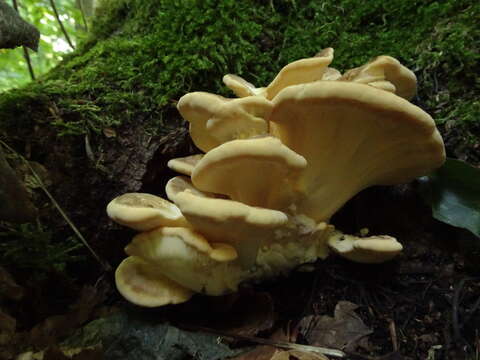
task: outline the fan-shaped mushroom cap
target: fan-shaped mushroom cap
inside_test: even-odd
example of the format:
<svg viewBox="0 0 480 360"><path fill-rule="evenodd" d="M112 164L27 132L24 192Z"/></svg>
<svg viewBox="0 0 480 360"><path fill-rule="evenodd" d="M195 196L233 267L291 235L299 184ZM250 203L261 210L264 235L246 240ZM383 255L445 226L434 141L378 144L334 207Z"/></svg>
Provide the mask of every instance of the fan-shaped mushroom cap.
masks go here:
<svg viewBox="0 0 480 360"><path fill-rule="evenodd" d="M342 234L337 232L337 233L329 237L328 244L333 250L343 257L356 262L365 263L381 263L392 259L402 251L403 247L396 239L390 236L373 236L365 238L362 238L351 235Z"/></svg>
<svg viewBox="0 0 480 360"><path fill-rule="evenodd" d="M128 257L122 261L115 273L115 279L117 288L122 295L129 301L140 306L153 307L161 306L169 304L176 304L184 302L190 299L193 294L192 291L171 280L160 273L155 265L149 263L138 257Z"/></svg>
<svg viewBox="0 0 480 360"><path fill-rule="evenodd" d="M318 221L326 221L349 199L362 189L372 185L391 185L410 181L414 178L425 174L442 165L445 158L444 145L432 119L427 113L400 97L364 84L335 81L318 81L314 83L291 86L279 93L273 101L274 109L270 117L272 134L281 139L284 144L297 153L305 157L308 163L299 180L300 189L306 196L297 203L298 211Z"/></svg>
<svg viewBox="0 0 480 360"><path fill-rule="evenodd" d="M305 159L284 145L275 137L264 137L244 140L236 140L225 143L208 152L196 166L192 174L192 181L196 188L205 191L227 195L232 199L253 206L258 206L273 209L284 209L291 204L295 196L295 188L296 182L301 172L307 165Z"/></svg>
<svg viewBox="0 0 480 360"><path fill-rule="evenodd" d="M294 85L313 82L319 80L321 80L327 67L332 61L334 52L333 48L326 48L319 52L315 57L298 60L291 63L282 68L273 81L270 83L266 89L266 95L267 99L273 99L280 91L289 86Z"/></svg>
<svg viewBox="0 0 480 360"><path fill-rule="evenodd" d="M392 92L399 96L409 100L415 95L416 89L416 76L412 71L402 65L399 61L392 57L388 56L379 56L374 59L363 66L349 70L338 80L343 80L361 83L370 85L386 91Z"/></svg>
<svg viewBox="0 0 480 360"><path fill-rule="evenodd" d="M151 194L143 193L127 193L112 200L107 207L107 213L110 218L119 224L124 225L136 230L143 231L147 231L160 226L188 226L185 219L176 205L164 199Z"/></svg>
<svg viewBox="0 0 480 360"><path fill-rule="evenodd" d="M258 249L261 244L275 236L275 232L289 221L287 215L279 211L249 206L239 202L225 199L219 199L200 197L188 191L177 193L176 200L177 204L186 218L198 232L202 234L211 241L216 242L229 243L237 250L241 264L246 267L251 266L255 261Z"/></svg>
<svg viewBox="0 0 480 360"><path fill-rule="evenodd" d="M265 97L270 100L274 98L281 90L288 86L320 80L324 77L327 67L332 61L334 52L333 48L326 48L319 52L316 56L295 61L284 66L269 85L263 88L257 88L252 84L248 82L239 76L230 74L224 76L223 81L237 96L242 97L255 96L257 95ZM330 69L327 76L329 81L340 76L335 69Z"/></svg>
<svg viewBox="0 0 480 360"><path fill-rule="evenodd" d="M204 292L211 295L219 295L228 290L235 290L240 280L240 268L233 264L226 265L237 257L235 250L227 244L216 244L213 248L203 236L196 232L185 228L173 228L165 227L138 234L125 249L128 255L141 258L150 264L154 264L158 272L187 288L199 292ZM239 273L234 273L236 268Z"/></svg>
<svg viewBox="0 0 480 360"><path fill-rule="evenodd" d="M176 196L177 194L186 190L198 196L203 197L214 197L213 194L203 192L195 188L192 183L190 179L184 176L178 176L169 180L166 185L165 189L167 196L172 202L176 203Z"/></svg>
<svg viewBox="0 0 480 360"><path fill-rule="evenodd" d="M204 155L202 154L197 154L190 156L172 159L168 161L167 166L171 169L175 171L184 175L191 176L192 171L195 166L201 159Z"/></svg>
<svg viewBox="0 0 480 360"><path fill-rule="evenodd" d="M268 133L268 123L263 119L271 113L271 103L262 96L252 96L236 99L229 99L219 96L202 92L194 92L184 95L178 102L177 107L182 116L190 123L190 134L196 146L206 152L219 145L227 141L235 139L247 138Z"/></svg>
<svg viewBox="0 0 480 360"><path fill-rule="evenodd" d="M234 92L236 96L241 97L253 96L260 95L264 96L265 88L257 88L252 84L241 77L237 75L231 74L227 74L222 79L225 85Z"/></svg>

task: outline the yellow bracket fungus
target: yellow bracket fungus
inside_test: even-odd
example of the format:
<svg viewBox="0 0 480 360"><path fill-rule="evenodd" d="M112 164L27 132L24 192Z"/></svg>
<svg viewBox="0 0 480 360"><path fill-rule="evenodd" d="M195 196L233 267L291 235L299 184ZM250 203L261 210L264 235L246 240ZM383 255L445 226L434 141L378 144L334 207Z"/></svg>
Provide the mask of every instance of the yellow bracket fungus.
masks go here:
<svg viewBox="0 0 480 360"><path fill-rule="evenodd" d="M116 222L141 231L126 248L127 257L116 271L117 288L128 300L141 306L159 306L187 301L195 293L218 295L236 291L240 283L286 274L298 265L326 258L331 250L355 262L378 263L390 260L402 251L402 245L394 238L387 235L364 237L343 234L328 223L331 216L358 192L372 185L390 185L408 182L441 166L445 158L443 141L431 116L408 101L416 92L416 76L392 57L381 56L360 67L342 73L329 66L333 59L333 49L328 48L311 58L299 60L285 66L268 86L259 88L236 75L226 75L222 80L239 98L231 99L203 92L186 93L178 102L178 111L190 124L190 134L197 147L205 153L172 160L167 165L184 176L175 176L167 183L166 192L170 201L148 194L125 194L113 200L107 207L108 215Z"/></svg>

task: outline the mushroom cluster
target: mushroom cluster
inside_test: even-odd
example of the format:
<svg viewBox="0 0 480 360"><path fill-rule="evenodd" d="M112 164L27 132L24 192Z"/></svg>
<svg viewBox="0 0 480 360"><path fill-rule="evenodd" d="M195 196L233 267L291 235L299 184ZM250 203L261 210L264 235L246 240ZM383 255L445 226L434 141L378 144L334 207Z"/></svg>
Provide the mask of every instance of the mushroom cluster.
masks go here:
<svg viewBox="0 0 480 360"><path fill-rule="evenodd" d="M377 263L389 260L402 250L402 246L395 238L388 236L359 237L342 233L329 224L330 217L359 191L373 185L388 185L408 182L441 166L445 157L443 141L431 117L409 101L416 92L416 76L392 57L381 56L360 67L342 73L329 66L333 58L333 49L327 48L314 57L296 61L285 66L267 87L258 88L237 75L226 75L222 81L239 97L232 99L204 92L195 92L184 95L178 102L178 111L189 123L191 136L196 146L205 153L169 161L168 166L182 175L172 178L166 185L167 200L150 194L132 193L122 195L109 202L107 213L116 222L140 231L124 251L129 255L116 270L116 283L121 294L131 302L150 307L185 302L195 293L218 295L236 291L240 283L285 274L298 265L325 258L331 250L355 262Z"/></svg>

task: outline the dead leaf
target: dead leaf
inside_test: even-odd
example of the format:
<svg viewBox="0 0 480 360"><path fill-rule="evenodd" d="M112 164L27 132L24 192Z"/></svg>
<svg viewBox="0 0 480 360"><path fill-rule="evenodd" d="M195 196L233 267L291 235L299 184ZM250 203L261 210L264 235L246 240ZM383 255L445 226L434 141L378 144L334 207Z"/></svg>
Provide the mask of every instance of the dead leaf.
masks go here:
<svg viewBox="0 0 480 360"><path fill-rule="evenodd" d="M372 330L368 328L354 311L359 306L347 301L341 301L336 305L333 318L325 315L321 316L310 315L302 319L299 324L299 331L307 340L310 345L340 349L351 352L355 350L359 345L360 340L372 333Z"/></svg>
<svg viewBox="0 0 480 360"><path fill-rule="evenodd" d="M256 347L251 351L250 351L230 360L271 360L277 350L277 348L273 346L267 345L261 345ZM281 342L285 342L290 340L289 336L285 330L281 328L277 330L270 336L270 340Z"/></svg>
<svg viewBox="0 0 480 360"><path fill-rule="evenodd" d="M104 136L108 138L116 137L117 136L116 131L112 128L104 128L103 131Z"/></svg>

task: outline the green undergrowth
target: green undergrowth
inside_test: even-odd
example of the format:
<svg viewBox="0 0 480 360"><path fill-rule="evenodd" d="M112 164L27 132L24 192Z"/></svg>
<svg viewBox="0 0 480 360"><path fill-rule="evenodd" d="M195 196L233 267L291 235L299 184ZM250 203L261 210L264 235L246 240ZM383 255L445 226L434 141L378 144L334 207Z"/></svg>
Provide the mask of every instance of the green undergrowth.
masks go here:
<svg viewBox="0 0 480 360"><path fill-rule="evenodd" d="M428 1L412 0L381 0L365 2L349 0L301 1L236 1L106 0L98 12L90 37L51 72L38 81L24 88L0 95L0 127L8 136L21 138L38 124L51 125L58 135L82 135L125 124L144 122L153 134L168 128L176 100L186 92L200 90L229 95L221 80L223 74L234 73L259 86L267 84L281 67L296 59L312 56L324 47L334 46L336 54L333 66L343 71L362 64L377 55L387 54L395 57L417 73L419 80L419 92L417 101L441 123L449 121L462 127L479 120L480 106L478 99L479 82L476 72L480 54L478 19L480 15L480 3L463 0Z"/></svg>
<svg viewBox="0 0 480 360"><path fill-rule="evenodd" d="M45 228L40 222L16 225L11 224L4 222L0 222L0 263L4 266L25 270L35 270L42 273L52 271L56 271L63 272L68 263L76 262L84 258L77 254L79 249L82 247L77 240L72 237L59 241L54 239L53 232Z"/></svg>

